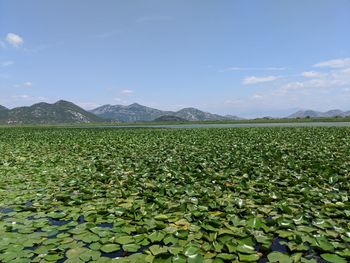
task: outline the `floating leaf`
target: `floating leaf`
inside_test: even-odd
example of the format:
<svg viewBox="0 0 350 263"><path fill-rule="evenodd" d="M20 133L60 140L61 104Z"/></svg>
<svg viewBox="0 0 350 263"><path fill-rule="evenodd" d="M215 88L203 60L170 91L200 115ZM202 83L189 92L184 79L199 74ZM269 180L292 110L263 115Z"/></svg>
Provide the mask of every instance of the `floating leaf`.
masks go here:
<svg viewBox="0 0 350 263"><path fill-rule="evenodd" d="M287 255L280 252L273 252L269 254L267 255L269 256L267 256L270 262L288 263L292 263L292 259Z"/></svg>
<svg viewBox="0 0 350 263"><path fill-rule="evenodd" d="M108 253L115 252L120 250L120 245L116 244L106 244L102 246L101 246L100 250L106 253Z"/></svg>
<svg viewBox="0 0 350 263"><path fill-rule="evenodd" d="M335 254L329 254L325 253L327 254L321 254L321 257L329 262L334 263L346 263L347 261L347 260Z"/></svg>

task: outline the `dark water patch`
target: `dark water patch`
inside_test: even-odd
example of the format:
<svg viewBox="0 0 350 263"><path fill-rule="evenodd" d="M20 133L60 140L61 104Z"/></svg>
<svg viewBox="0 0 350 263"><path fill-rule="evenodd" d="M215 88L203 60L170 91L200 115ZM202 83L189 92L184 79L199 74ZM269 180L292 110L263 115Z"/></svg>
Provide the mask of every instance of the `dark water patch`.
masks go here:
<svg viewBox="0 0 350 263"><path fill-rule="evenodd" d="M77 220L77 221L79 224L83 224L85 221L85 219L83 215L79 216L79 218Z"/></svg>
<svg viewBox="0 0 350 263"><path fill-rule="evenodd" d="M258 253L260 251L262 247L261 244L260 245L259 243L255 245L255 249Z"/></svg>
<svg viewBox="0 0 350 263"><path fill-rule="evenodd" d="M125 257L130 255L131 254L127 252L121 249L121 250L115 252L109 253L102 252L101 255L101 256L111 258L121 257Z"/></svg>
<svg viewBox="0 0 350 263"><path fill-rule="evenodd" d="M273 252L277 251L276 252L286 253L289 254L289 250L287 245L281 244L281 242L288 242L288 240L286 239L281 238L277 237L273 240L271 247L271 251Z"/></svg>
<svg viewBox="0 0 350 263"><path fill-rule="evenodd" d="M272 221L273 219L273 217L272 216L268 216L264 219L267 221Z"/></svg>
<svg viewBox="0 0 350 263"><path fill-rule="evenodd" d="M143 246L136 252L134 253L144 253L145 249L146 250L154 244L148 244L150 245Z"/></svg>
<svg viewBox="0 0 350 263"><path fill-rule="evenodd" d="M8 215L5 215L0 217L0 221L1 221L12 217Z"/></svg>
<svg viewBox="0 0 350 263"><path fill-rule="evenodd" d="M13 208L5 207L0 207L0 213L8 214L9 213L14 212L14 209Z"/></svg>
<svg viewBox="0 0 350 263"><path fill-rule="evenodd" d="M110 253L101 252L101 256L110 258L123 257L127 257L131 255L139 253L143 253L150 247L155 244L148 244L150 245L142 246L138 251L134 252L129 252L125 251L122 249L118 251Z"/></svg>
<svg viewBox="0 0 350 263"><path fill-rule="evenodd" d="M62 226L67 224L73 221L72 219L68 220L65 220L55 219L51 217L48 217L48 219L51 224L51 225L56 226Z"/></svg>
<svg viewBox="0 0 350 263"><path fill-rule="evenodd" d="M24 247L25 250L28 250L33 251L39 247L40 247L40 245L36 245L34 246L28 247Z"/></svg>
<svg viewBox="0 0 350 263"><path fill-rule="evenodd" d="M260 263L267 263L268 261L267 257L263 257L265 258L259 258L261 259L257 262Z"/></svg>
<svg viewBox="0 0 350 263"><path fill-rule="evenodd" d="M101 224L96 224L96 226L106 228L113 228L114 224L112 223L99 223Z"/></svg>

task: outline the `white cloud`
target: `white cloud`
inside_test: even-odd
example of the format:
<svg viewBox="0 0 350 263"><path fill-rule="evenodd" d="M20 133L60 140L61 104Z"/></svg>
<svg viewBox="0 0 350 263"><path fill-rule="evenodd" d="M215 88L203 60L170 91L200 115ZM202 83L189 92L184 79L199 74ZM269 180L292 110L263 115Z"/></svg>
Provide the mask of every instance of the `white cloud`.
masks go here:
<svg viewBox="0 0 350 263"><path fill-rule="evenodd" d="M112 101L118 102L116 103L127 104L127 101L123 99L116 97L112 99L114 100Z"/></svg>
<svg viewBox="0 0 350 263"><path fill-rule="evenodd" d="M15 102L17 105L18 106L28 105L28 103L32 104L33 103L44 102L42 101L48 102L52 102L52 100L46 97L40 96L33 96L25 94L21 94L19 95L15 95L11 96L8 100L9 101Z"/></svg>
<svg viewBox="0 0 350 263"><path fill-rule="evenodd" d="M12 99L17 100L28 100L32 98L30 96L26 94L21 94L23 95L16 95L12 96Z"/></svg>
<svg viewBox="0 0 350 263"><path fill-rule="evenodd" d="M313 71L304 71L306 72L302 72L301 75L306 78L318 78L323 76L325 75L319 72Z"/></svg>
<svg viewBox="0 0 350 263"><path fill-rule="evenodd" d="M238 71L282 71L287 69L284 67L229 67L219 71L221 72Z"/></svg>
<svg viewBox="0 0 350 263"><path fill-rule="evenodd" d="M18 88L23 87L27 88L31 88L33 85L33 83L29 81L26 81L26 82L18 84L14 84L13 87Z"/></svg>
<svg viewBox="0 0 350 263"><path fill-rule="evenodd" d="M8 33L6 36L5 40L11 45L17 48L21 46L22 44L23 46L24 41L22 37L16 34L12 33Z"/></svg>
<svg viewBox="0 0 350 263"><path fill-rule="evenodd" d="M264 97L262 96L264 95L257 93L253 95L252 98L253 99L261 99Z"/></svg>
<svg viewBox="0 0 350 263"><path fill-rule="evenodd" d="M120 92L121 94L126 96L129 95L133 94L134 92L134 91L129 89L125 89Z"/></svg>
<svg viewBox="0 0 350 263"><path fill-rule="evenodd" d="M350 58L339 58L341 59L336 59L320 62L316 64L312 65L315 67L319 67L334 68L339 68L350 67Z"/></svg>
<svg viewBox="0 0 350 263"><path fill-rule="evenodd" d="M311 94L315 92L329 93L337 90L341 88L350 86L350 68L343 68L341 69L333 70L329 72L322 73L310 71L311 72L303 72L302 75L309 79L302 81L292 81L285 84L276 90L276 92L285 94L298 92L300 93L307 94L305 93Z"/></svg>
<svg viewBox="0 0 350 263"><path fill-rule="evenodd" d="M32 82L28 81L22 84L24 85L22 86L27 87L32 87L33 86Z"/></svg>
<svg viewBox="0 0 350 263"><path fill-rule="evenodd" d="M252 112L252 108L256 112L283 111L289 109L298 109L302 108L327 111L325 110L336 109L349 110L350 92L350 66L344 67L330 68L322 72L312 71L301 72L299 76L303 76L300 81L297 75L282 78L285 82L278 85L261 87L258 92L251 94L246 97L229 100L224 103L231 111L242 112ZM257 77L247 77L244 84L254 84L262 80ZM263 77L263 80L272 80L273 78Z"/></svg>
<svg viewBox="0 0 350 263"><path fill-rule="evenodd" d="M84 109L89 110L95 109L96 108L100 106L101 105L94 102L77 102L76 104Z"/></svg>
<svg viewBox="0 0 350 263"><path fill-rule="evenodd" d="M279 76L266 76L260 77L252 76L248 76L243 79L242 84L247 85L249 85L261 83L274 81L280 78Z"/></svg>
<svg viewBox="0 0 350 263"><path fill-rule="evenodd" d="M6 67L14 64L14 61L9 60L7 61L0 62L2 63L0 64L4 67Z"/></svg>

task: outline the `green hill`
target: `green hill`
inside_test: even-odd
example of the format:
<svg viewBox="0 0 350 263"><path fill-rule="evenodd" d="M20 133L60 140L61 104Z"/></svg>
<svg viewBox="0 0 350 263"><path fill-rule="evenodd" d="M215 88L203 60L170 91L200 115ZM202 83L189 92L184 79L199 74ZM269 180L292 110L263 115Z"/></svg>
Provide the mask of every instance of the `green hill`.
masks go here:
<svg viewBox="0 0 350 263"><path fill-rule="evenodd" d="M68 101L60 100L55 103L51 104L42 102L26 107L19 107L11 109L8 109L2 106L0 108L0 124L48 124L71 123L82 123L99 122L103 121L101 118L91 113Z"/></svg>

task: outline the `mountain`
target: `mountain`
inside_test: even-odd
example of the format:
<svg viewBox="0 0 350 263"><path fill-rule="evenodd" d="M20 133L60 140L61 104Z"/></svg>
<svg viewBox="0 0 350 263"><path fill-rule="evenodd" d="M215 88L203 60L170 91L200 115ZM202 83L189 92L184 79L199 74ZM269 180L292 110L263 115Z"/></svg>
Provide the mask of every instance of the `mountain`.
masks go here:
<svg viewBox="0 0 350 263"><path fill-rule="evenodd" d="M340 110L334 109L336 110L330 110L326 112L315 111L311 110L301 110L294 113L288 116L287 118L305 118L309 117L311 118L330 117L341 117L350 116L350 111L345 112Z"/></svg>
<svg viewBox="0 0 350 263"><path fill-rule="evenodd" d="M104 105L95 109L91 110L90 112L102 118L106 118L111 119L122 122L150 121L154 120L154 119L164 115L170 115L173 113L168 111L163 111L156 109L144 106L137 103L132 104L127 106L119 105Z"/></svg>
<svg viewBox="0 0 350 263"><path fill-rule="evenodd" d="M228 119L224 117L219 115L213 114L206 112L201 111L195 108L185 108L176 112L175 115L181 118L191 121L197 121L204 120L208 121L221 120L226 120Z"/></svg>
<svg viewBox="0 0 350 263"><path fill-rule="evenodd" d="M91 113L86 111L78 106L68 101L60 100L55 103L51 104L43 102L35 104L31 106L27 107L19 107L11 109L7 109L3 107L0 108L0 123L15 124L46 124L69 123L81 123L100 122L104 120L95 115Z"/></svg>
<svg viewBox="0 0 350 263"><path fill-rule="evenodd" d="M236 120L236 117L232 118L206 112L204 112L195 108L185 108L180 110L176 112L172 111L164 111L148 107L135 103L127 106L119 105L104 105L95 109L91 110L90 112L98 116L103 118L107 118L122 122L151 121L162 116L167 115L175 116L183 119L189 121L202 121L225 120Z"/></svg>
<svg viewBox="0 0 350 263"><path fill-rule="evenodd" d="M9 110L5 107L0 105L0 122L1 124L1 120L6 119L7 119L8 113Z"/></svg>
<svg viewBox="0 0 350 263"><path fill-rule="evenodd" d="M244 120L244 118L239 117L235 115L224 115L225 118L232 120Z"/></svg>
<svg viewBox="0 0 350 263"><path fill-rule="evenodd" d="M155 122L186 122L187 120L177 116L169 115L165 115L161 116L153 120Z"/></svg>

